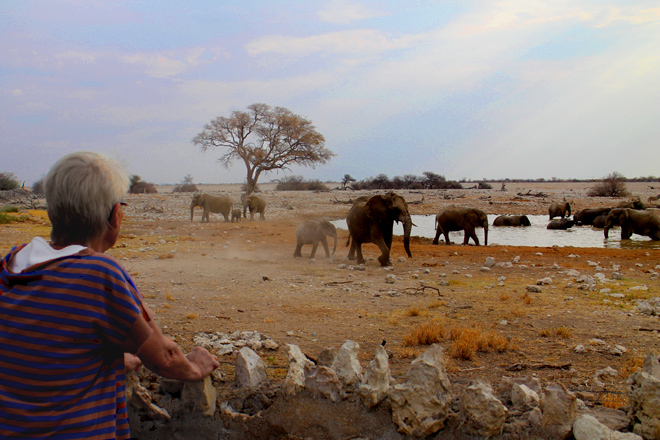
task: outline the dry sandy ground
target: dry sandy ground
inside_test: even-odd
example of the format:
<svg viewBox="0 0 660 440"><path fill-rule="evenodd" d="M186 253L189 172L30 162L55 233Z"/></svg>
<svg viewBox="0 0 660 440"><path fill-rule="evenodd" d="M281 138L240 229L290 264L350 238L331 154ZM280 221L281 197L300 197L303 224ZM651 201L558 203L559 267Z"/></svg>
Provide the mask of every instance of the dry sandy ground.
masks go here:
<svg viewBox="0 0 660 440"><path fill-rule="evenodd" d="M368 193L336 190L318 193L278 192L270 185L260 186L267 201L266 221L227 223L214 213L209 224L200 224L201 208L196 209L194 222L190 222L190 194L171 194L171 187L159 187L159 194L129 196L123 232L116 247L110 251L131 273L164 330L188 351L196 332L258 331L282 344L296 344L308 355L315 358L323 347L338 347L348 339L359 342L363 367L372 358L376 345L384 342L390 353L394 378L402 380L412 359L426 348L422 344L405 345L404 340L423 325L432 324L446 332L440 343L447 348L449 375L457 388L478 377L496 385L503 375L537 375L543 382L560 381L585 399L617 406L625 403L624 379L638 367L649 350L660 355L660 324L657 317L637 313L634 300L660 296L660 282L653 274L660 262L658 249L597 249L593 248L432 245L428 239L412 238L412 258L398 259L405 255L400 237L395 237L392 255L394 267L385 271L375 259L379 253L374 245L365 245L366 267L358 271L345 259L347 231L340 230L335 258L330 262L319 247L316 260L293 258L296 226L304 219L323 217L333 220L346 217L350 199ZM589 184L557 183L507 184L507 190L402 191L413 214L435 214L441 207L452 203L482 208L489 213L545 214L551 199L567 197L576 209L614 204L619 201L585 197ZM32 211L34 221L0 226L0 249L3 254L15 243L27 242L33 234L48 236L49 226L42 212ZM460 345L450 339L452 329L471 328L493 342L504 336L503 348L475 352L473 356L451 357ZM608 279L617 265L625 278L598 285L595 291L580 290L575 279L566 273L571 269L594 276L597 271L588 262L597 262ZM274 382L285 377L287 365L284 349L262 354ZM219 185L200 188L209 193L225 192L238 202L240 185ZM511 267L493 267L488 273L480 270L489 255L499 262L512 262L517 255L521 261ZM644 199L660 191L647 182L627 185ZM543 277L552 277L553 284L542 286L542 293L530 293L525 288ZM223 372L231 379L233 355L221 357ZM620 375L594 379L597 370L610 366ZM600 291L606 288L626 296L616 299ZM609 352L617 344L628 351L618 356ZM388 273L398 277L394 284L386 283ZM575 353L575 346L586 346L586 353ZM636 286L648 286L648 290L627 290ZM548 198L517 194L549 194ZM303 255L308 256L311 248L305 245Z"/></svg>

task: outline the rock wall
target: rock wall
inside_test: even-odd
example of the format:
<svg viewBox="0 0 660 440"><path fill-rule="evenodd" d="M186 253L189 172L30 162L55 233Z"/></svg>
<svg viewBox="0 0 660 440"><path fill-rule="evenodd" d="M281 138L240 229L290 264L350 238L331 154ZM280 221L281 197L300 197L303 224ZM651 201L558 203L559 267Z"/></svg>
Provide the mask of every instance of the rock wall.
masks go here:
<svg viewBox="0 0 660 440"><path fill-rule="evenodd" d="M421 438L448 439L476 438L513 439L566 439L587 440L610 439L660 439L660 365L655 355L648 354L642 371L633 374L628 380L630 403L628 412L588 407L560 383L542 384L534 377L513 378L505 376L495 389L489 384L475 380L456 396L446 375L443 349L437 344L431 346L412 362L403 383L393 383L386 352L380 346L363 374L358 358L359 345L348 340L339 350L325 349L317 364L308 359L295 344L286 346L289 362L288 374L282 384L270 383L259 355L246 345L237 354L235 379L229 383L217 373L199 382L188 383L156 378L143 370L140 374L130 373L126 381L132 437L142 440L197 439L253 439L257 440L294 439L398 439Z"/></svg>

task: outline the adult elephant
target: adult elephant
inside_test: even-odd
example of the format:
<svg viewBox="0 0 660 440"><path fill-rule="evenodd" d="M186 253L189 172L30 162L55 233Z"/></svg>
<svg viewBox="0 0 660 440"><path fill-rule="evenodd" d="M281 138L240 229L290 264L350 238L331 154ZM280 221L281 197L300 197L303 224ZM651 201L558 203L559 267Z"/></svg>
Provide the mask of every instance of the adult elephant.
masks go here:
<svg viewBox="0 0 660 440"><path fill-rule="evenodd" d="M502 215L495 218L493 222L493 226L531 226L531 223L529 219L526 215Z"/></svg>
<svg viewBox="0 0 660 440"><path fill-rule="evenodd" d="M616 208L627 208L639 210L643 210L646 209L646 206L641 200L638 196L633 196L627 201L623 201L617 204Z"/></svg>
<svg viewBox="0 0 660 440"><path fill-rule="evenodd" d="M606 220L604 228L604 234L605 238L609 238L609 229L615 226L621 226L621 240L629 239L633 233L640 235L647 236L656 241L660 240L660 213L655 210L639 210L628 208L616 208L611 210Z"/></svg>
<svg viewBox="0 0 660 440"><path fill-rule="evenodd" d="M372 243L378 246L381 251L378 260L382 266L391 265L390 254L393 237L393 226L395 221L403 224L404 239L403 244L408 257L412 257L410 249L410 235L413 224L405 198L392 192L384 195L376 195L370 198L361 197L356 200L350 210L347 217L347 223L349 231L349 238L346 245L350 245L348 260L354 260L357 252L357 264L364 264L365 260L362 253L362 243Z"/></svg>
<svg viewBox="0 0 660 440"><path fill-rule="evenodd" d="M585 209L579 211L574 214L573 219L577 225L592 225L595 218L602 216L607 216L612 208L604 207L605 208Z"/></svg>
<svg viewBox="0 0 660 440"><path fill-rule="evenodd" d="M198 206L203 207L202 222L209 222L209 213L219 213L223 215L225 222L229 221L229 216L232 206L232 200L226 195L215 196L209 194L199 193L193 195L190 207L191 215L191 222L193 221L194 215L194 208Z"/></svg>
<svg viewBox="0 0 660 440"><path fill-rule="evenodd" d="M265 214L266 201L258 195L254 194L242 196L243 208L243 217L246 218L246 214L249 209L250 215L250 220L252 221L255 213L259 213L260 217L260 220L265 220Z"/></svg>
<svg viewBox="0 0 660 440"><path fill-rule="evenodd" d="M464 240L463 244L466 245L471 237L476 245L479 246L479 240L475 231L476 227L484 227L484 244L488 245L488 221L486 213L481 210L473 208L453 206L449 206L439 211L435 219L436 234L432 244L438 244L440 233L444 234L446 244L450 245L449 234L450 231L464 231Z"/></svg>
<svg viewBox="0 0 660 440"><path fill-rule="evenodd" d="M312 221L305 221L300 224L296 231L297 245L294 253L294 257L302 257L301 250L302 246L306 244L312 244L312 249L310 258L314 258L319 242L321 243L325 251L326 257L330 258L329 246L326 237L329 236L334 239L334 244L332 254L334 255L337 243L337 234L336 227L327 220Z"/></svg>
<svg viewBox="0 0 660 440"><path fill-rule="evenodd" d="M561 219L552 220L547 224L547 229L554 230L565 230L570 228L574 226L575 225L575 221L568 218L563 218Z"/></svg>
<svg viewBox="0 0 660 440"><path fill-rule="evenodd" d="M569 202L564 199L563 201L553 201L550 205L548 210L549 216L549 220L551 220L555 217L570 217L571 213L571 207Z"/></svg>

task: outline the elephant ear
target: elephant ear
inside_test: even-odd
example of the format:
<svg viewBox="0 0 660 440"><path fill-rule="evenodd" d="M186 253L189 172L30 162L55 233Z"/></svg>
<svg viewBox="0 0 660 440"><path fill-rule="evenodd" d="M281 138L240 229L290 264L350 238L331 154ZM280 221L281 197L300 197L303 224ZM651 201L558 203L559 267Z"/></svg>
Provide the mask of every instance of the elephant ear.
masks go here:
<svg viewBox="0 0 660 440"><path fill-rule="evenodd" d="M387 212L388 208L382 195L377 195L372 197L367 201L366 206L368 210L369 215L375 222L380 223L387 221Z"/></svg>

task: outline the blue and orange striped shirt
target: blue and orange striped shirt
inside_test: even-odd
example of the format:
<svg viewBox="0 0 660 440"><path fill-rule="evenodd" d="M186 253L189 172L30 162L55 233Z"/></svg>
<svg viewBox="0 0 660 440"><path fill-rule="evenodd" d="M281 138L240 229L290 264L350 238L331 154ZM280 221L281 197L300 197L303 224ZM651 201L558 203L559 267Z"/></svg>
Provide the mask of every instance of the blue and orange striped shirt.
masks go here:
<svg viewBox="0 0 660 440"><path fill-rule="evenodd" d="M126 405L123 348L129 338L136 319L143 313L142 298L130 277L113 257L86 249L76 254L41 263L14 274L9 269L11 259L23 246L14 248L1 262L0 273L0 438L105 439L130 439Z"/></svg>

